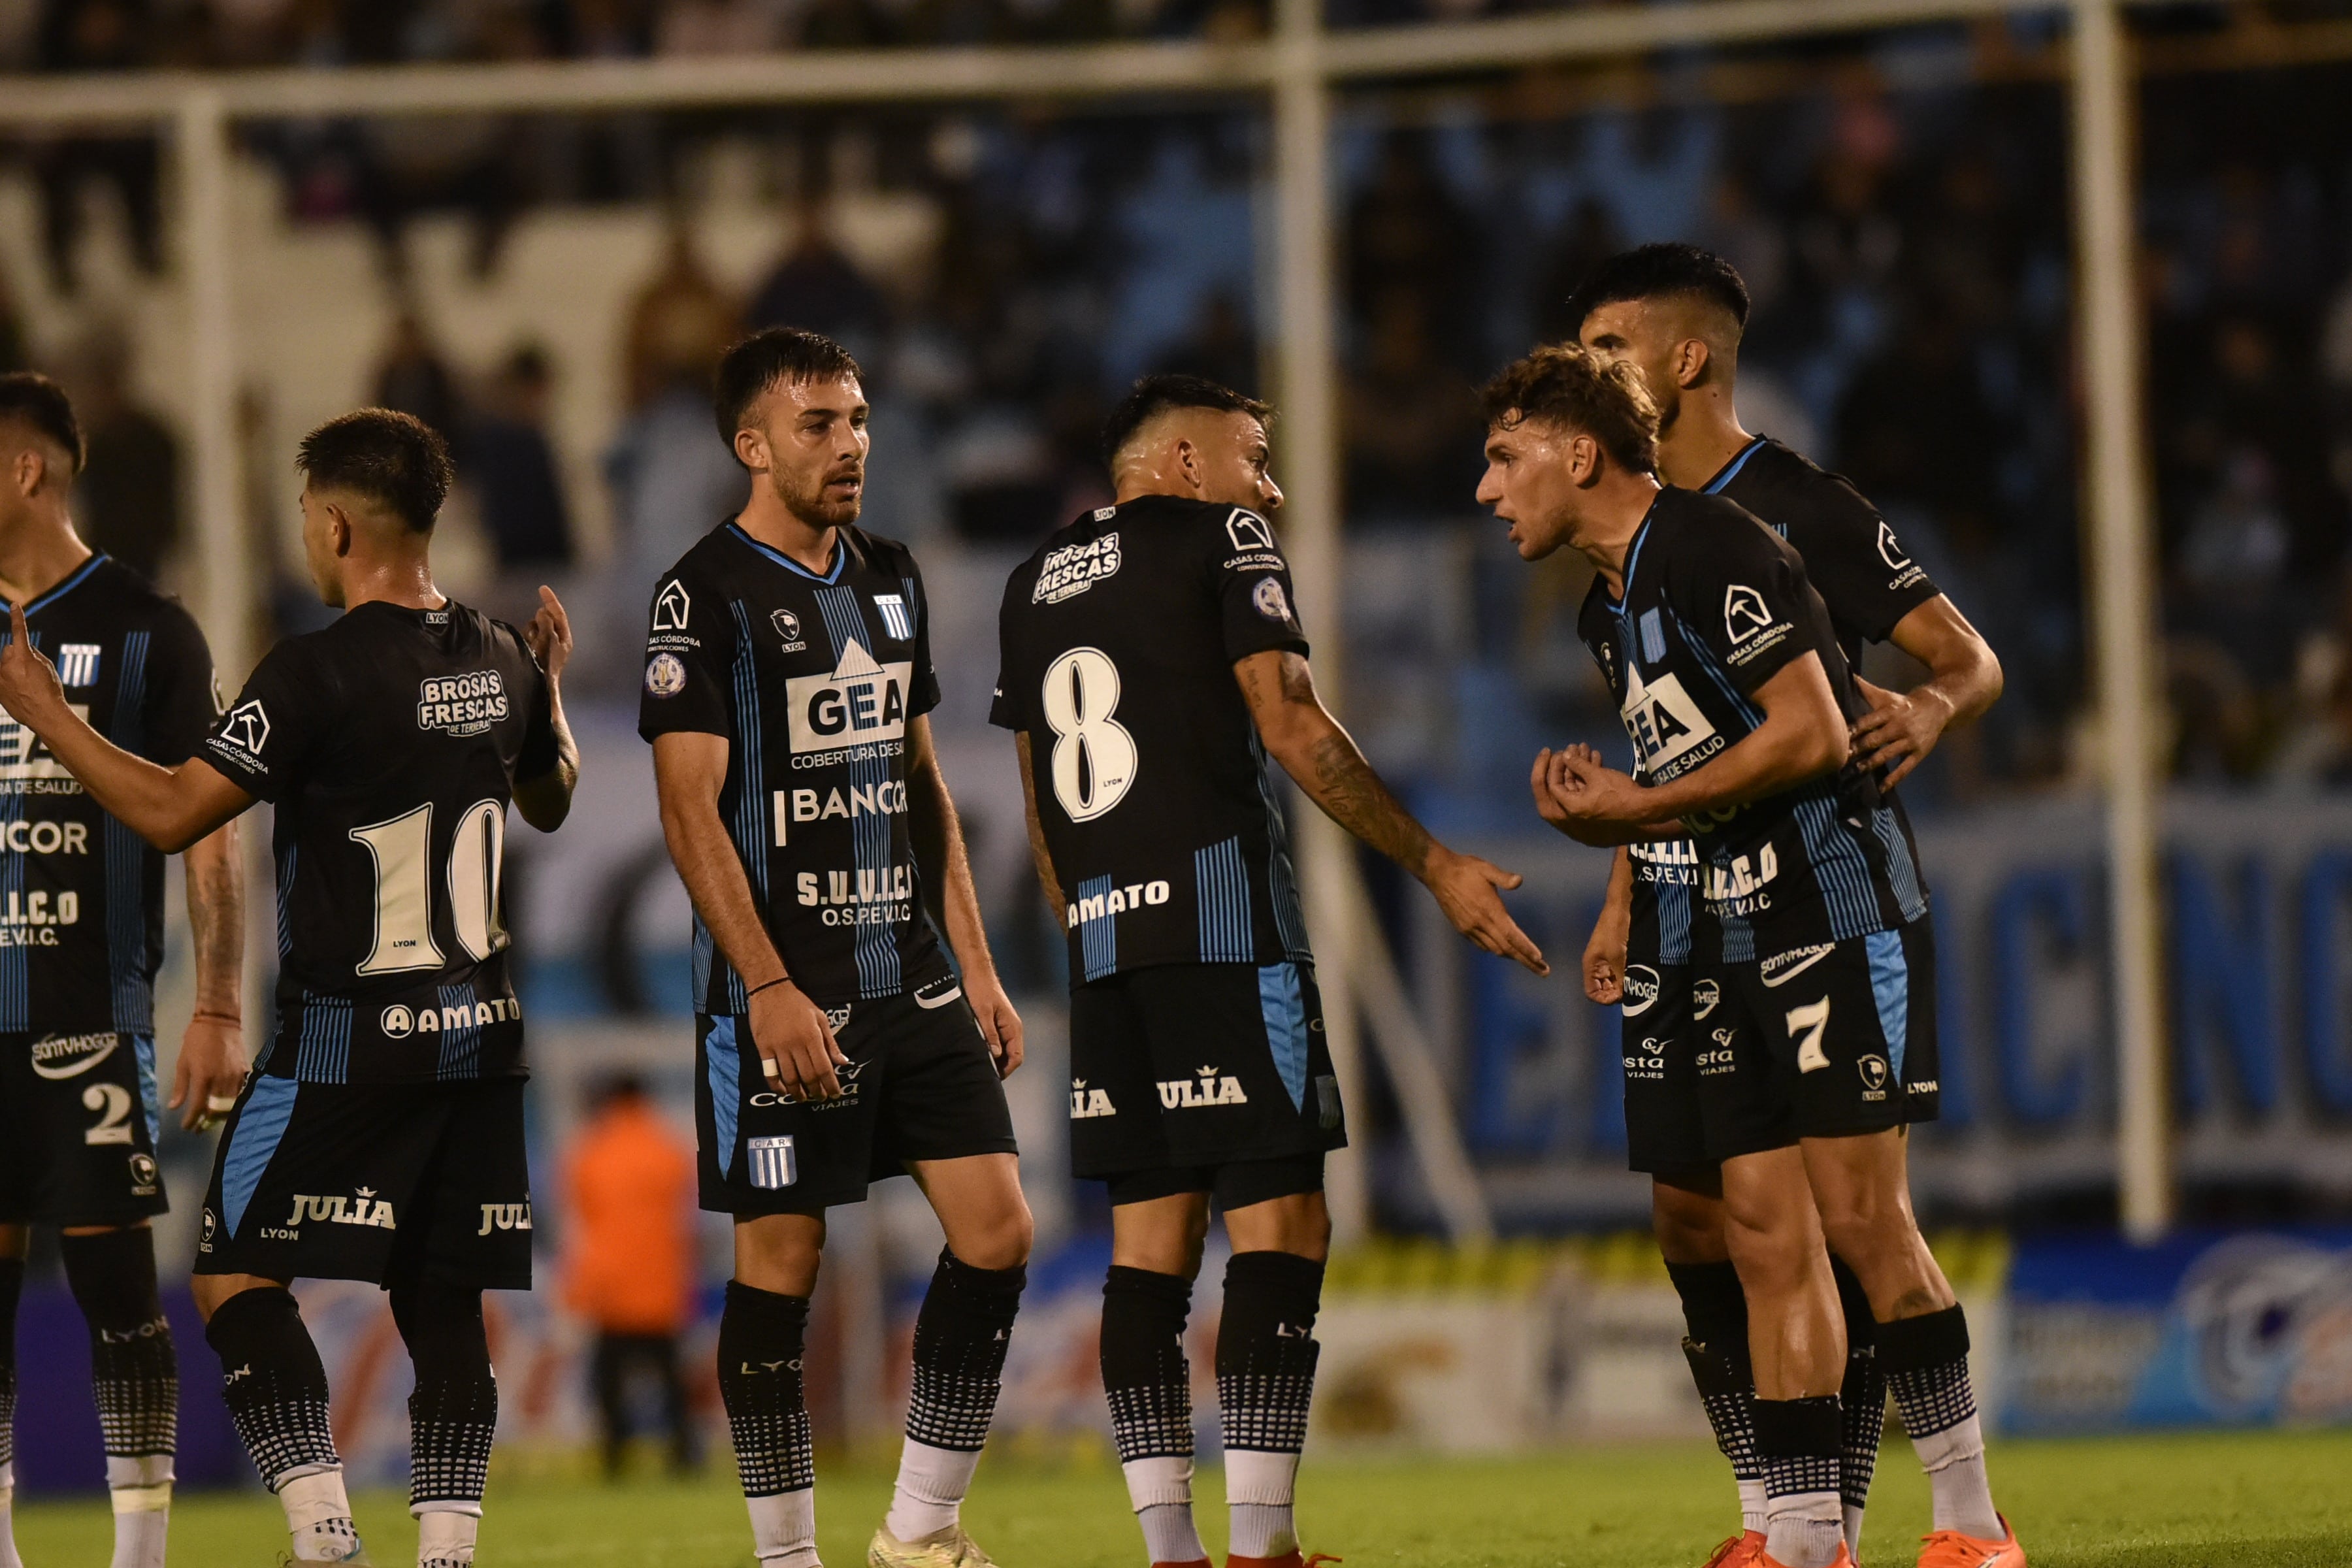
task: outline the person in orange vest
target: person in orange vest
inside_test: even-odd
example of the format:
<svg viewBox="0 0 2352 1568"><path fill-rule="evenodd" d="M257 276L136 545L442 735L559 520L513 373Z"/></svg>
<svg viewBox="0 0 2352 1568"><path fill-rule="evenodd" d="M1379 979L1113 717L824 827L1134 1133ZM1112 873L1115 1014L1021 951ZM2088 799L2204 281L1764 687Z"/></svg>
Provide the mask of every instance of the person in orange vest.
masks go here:
<svg viewBox="0 0 2352 1568"><path fill-rule="evenodd" d="M631 1429L631 1389L642 1377L657 1383L673 1468L682 1472L693 1468L698 1460L679 1372L678 1340L692 1313L695 1245L692 1208L695 1177L694 1147L657 1111L641 1079L631 1073L613 1079L565 1158L562 1186L567 1200L566 1303L597 1329L591 1373L607 1474L618 1473Z"/></svg>

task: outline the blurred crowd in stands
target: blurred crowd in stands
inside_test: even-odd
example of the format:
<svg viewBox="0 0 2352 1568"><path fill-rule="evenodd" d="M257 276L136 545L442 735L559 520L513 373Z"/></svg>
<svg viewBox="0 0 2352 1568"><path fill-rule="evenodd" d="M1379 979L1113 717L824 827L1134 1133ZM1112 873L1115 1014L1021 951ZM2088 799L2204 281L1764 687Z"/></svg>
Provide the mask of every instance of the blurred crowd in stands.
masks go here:
<svg viewBox="0 0 2352 1568"><path fill-rule="evenodd" d="M2064 98L2053 83L1980 71L1982 37L1952 33L1927 82L1858 56L1729 104L1563 110L1538 83L1444 95L1366 94L1341 103L1346 478L1362 591L1348 615L1361 680L1396 683L1373 739L1428 788L1500 799L1524 777L1520 741L1614 726L1571 639L1578 569L1520 570L1470 500L1479 467L1475 384L1535 337L1570 331L1560 303L1593 260L1626 243L1686 237L1730 256L1757 297L1742 368L1748 419L1852 476L2003 656L2009 695L1979 733L1957 737L1913 792L1924 804L2084 780L2091 763L2076 454L2085 388L2074 376ZM837 335L865 360L888 450L869 503L901 531L998 548L1030 541L1104 493L1092 436L1109 400L1143 370L1185 368L1260 391L1263 125L1241 112L1004 116L830 112L287 125L250 131L296 221L365 220L383 237L387 287L400 287L403 222L424 210L469 213L485 272L516 216L543 203L676 202L680 151L728 137L796 150L773 199L798 215L788 247L748 295L717 282L685 223L628 309L626 399L601 463L615 522L611 570L643 584L740 493L741 477L709 429L703 384L721 347L744 328L790 321ZM2352 163L2326 127L2352 71L2324 68L2151 79L2144 97L2141 285L2152 358L2148 393L2175 769L2185 779L2284 785L2352 783L2352 598L2344 548L2352 484ZM1173 6L1032 5L1020 0L723 0L657 5L625 0L0 0L0 62L55 70L165 63L530 58L1198 28ZM372 392L448 430L503 563L560 567L577 548L545 410L558 365L522 342L488 376L459 376L414 311L386 346ZM131 560L160 560L178 526L176 437L124 396L119 337L65 364L97 428L85 516ZM140 260L162 268L152 140L18 143L47 195L55 281L68 290L82 186L116 185ZM869 277L837 242L827 202L844 138L860 146L857 179L920 197L936 216L936 257L903 279ZM26 353L0 280L0 363ZM1440 557L1462 587L1448 608L1427 603ZM1384 600L1378 562L1405 562Z"/></svg>

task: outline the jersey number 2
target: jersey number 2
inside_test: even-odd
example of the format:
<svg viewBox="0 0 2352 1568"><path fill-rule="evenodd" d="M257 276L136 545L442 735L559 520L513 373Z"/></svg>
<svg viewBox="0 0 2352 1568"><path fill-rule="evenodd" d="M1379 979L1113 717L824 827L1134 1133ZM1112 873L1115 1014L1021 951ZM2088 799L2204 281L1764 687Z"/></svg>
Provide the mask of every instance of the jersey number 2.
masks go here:
<svg viewBox="0 0 2352 1568"><path fill-rule="evenodd" d="M1120 679L1113 659L1100 649L1087 647L1071 649L1054 660L1045 674L1042 695L1045 718L1057 737L1050 763L1055 797L1073 822L1102 816L1118 805L1135 780L1139 760L1132 734L1112 718L1120 696Z"/></svg>
<svg viewBox="0 0 2352 1568"><path fill-rule="evenodd" d="M370 850L375 868L374 933L371 952L355 972L362 975L440 968L446 961L432 935L432 898L429 870L433 806L428 803L399 816L350 831L349 837ZM454 929L458 943L476 960L485 960L505 946L509 938L497 919L502 859L504 811L499 802L486 798L465 809L453 839L446 874Z"/></svg>

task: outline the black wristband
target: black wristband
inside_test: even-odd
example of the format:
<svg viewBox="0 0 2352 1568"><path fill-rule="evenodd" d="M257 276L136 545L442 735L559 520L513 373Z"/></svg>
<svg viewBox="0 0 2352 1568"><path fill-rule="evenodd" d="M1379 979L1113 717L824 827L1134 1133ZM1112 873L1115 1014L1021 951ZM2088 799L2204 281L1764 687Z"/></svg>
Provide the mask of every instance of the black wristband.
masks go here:
<svg viewBox="0 0 2352 1568"><path fill-rule="evenodd" d="M751 988L746 994L747 1002L753 996L767 989L791 983L791 976L787 974Z"/></svg>

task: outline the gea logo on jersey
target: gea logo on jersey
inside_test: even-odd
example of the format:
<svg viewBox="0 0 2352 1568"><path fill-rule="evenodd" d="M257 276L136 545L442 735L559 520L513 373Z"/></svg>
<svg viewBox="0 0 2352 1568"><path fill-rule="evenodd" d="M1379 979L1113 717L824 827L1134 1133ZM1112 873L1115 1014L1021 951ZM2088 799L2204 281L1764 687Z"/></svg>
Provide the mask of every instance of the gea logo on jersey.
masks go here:
<svg viewBox="0 0 2352 1568"><path fill-rule="evenodd" d="M1678 760L1704 746L1701 755L1711 754L1725 743L1674 673L1661 674L1654 683L1644 680L1639 667L1628 662L1628 682L1620 716L1639 756L1643 772L1656 781L1672 778Z"/></svg>
<svg viewBox="0 0 2352 1568"><path fill-rule="evenodd" d="M852 640L831 674L793 678L785 683L790 737L794 766L823 765L838 759L830 754L865 744L903 739L912 666L908 660L878 665L862 644Z"/></svg>
<svg viewBox="0 0 2352 1568"><path fill-rule="evenodd" d="M0 710L0 783L37 780L66 780L64 787L56 793L79 792L80 786L31 731ZM68 705L73 715L88 722L89 711L88 703L72 703Z"/></svg>

